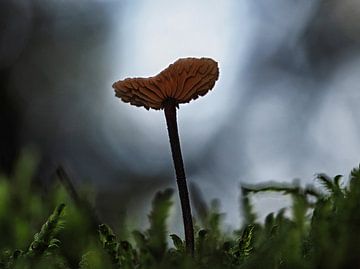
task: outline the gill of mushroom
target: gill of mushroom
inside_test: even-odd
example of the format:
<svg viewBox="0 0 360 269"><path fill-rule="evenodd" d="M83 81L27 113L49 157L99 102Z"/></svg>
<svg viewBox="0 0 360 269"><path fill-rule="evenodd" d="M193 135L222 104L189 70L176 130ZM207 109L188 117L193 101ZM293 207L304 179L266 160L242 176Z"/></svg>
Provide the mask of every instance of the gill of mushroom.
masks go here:
<svg viewBox="0 0 360 269"><path fill-rule="evenodd" d="M175 171L181 205L184 227L186 251L192 256L194 255L194 235L191 210L185 172L181 150L177 124L177 109L181 103L187 103L204 95L213 88L219 75L219 71L217 62L210 58L182 58L171 64L165 69L157 75L149 78L128 78L115 82L112 86L115 91L115 95L123 101L136 106L141 106L147 109L164 110Z"/></svg>

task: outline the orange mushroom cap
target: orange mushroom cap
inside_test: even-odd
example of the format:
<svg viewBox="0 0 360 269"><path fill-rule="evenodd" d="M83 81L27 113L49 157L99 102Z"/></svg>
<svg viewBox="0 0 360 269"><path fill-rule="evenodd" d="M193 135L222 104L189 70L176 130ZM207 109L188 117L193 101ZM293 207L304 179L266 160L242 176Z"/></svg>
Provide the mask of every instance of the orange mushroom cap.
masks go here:
<svg viewBox="0 0 360 269"><path fill-rule="evenodd" d="M217 62L209 58L183 58L176 61L157 75L149 78L128 78L115 82L112 86L115 90L115 95L123 101L136 106L142 106L147 109L151 108L157 110L162 109L165 101L171 99L175 101L176 105L180 103L187 103L194 99L196 99L200 96L204 96L208 91L212 89L219 75L219 71Z"/></svg>

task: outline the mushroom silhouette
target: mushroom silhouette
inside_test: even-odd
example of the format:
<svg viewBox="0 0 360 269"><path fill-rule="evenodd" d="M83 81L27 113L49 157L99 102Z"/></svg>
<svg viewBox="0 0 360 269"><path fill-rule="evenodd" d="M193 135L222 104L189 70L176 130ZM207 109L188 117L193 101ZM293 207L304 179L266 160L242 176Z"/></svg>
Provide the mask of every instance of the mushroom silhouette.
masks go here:
<svg viewBox="0 0 360 269"><path fill-rule="evenodd" d="M217 62L209 58L182 58L171 64L165 69L157 75L149 78L128 78L115 82L112 86L115 91L115 95L123 101L136 106L144 106L147 110L151 108L157 110L164 109L173 161L181 204L184 226L186 249L189 254L193 256L194 252L194 235L190 203L178 132L176 110L180 103L187 103L194 99L205 95L208 91L212 89L219 75L219 71Z"/></svg>

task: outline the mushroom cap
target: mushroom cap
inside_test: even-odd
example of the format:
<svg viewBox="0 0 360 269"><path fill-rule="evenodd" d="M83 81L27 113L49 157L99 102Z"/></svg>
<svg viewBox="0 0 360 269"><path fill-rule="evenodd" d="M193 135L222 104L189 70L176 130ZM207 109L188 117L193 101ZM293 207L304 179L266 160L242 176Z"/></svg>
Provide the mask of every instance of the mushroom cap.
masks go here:
<svg viewBox="0 0 360 269"><path fill-rule="evenodd" d="M182 58L179 59L155 76L147 78L128 78L115 82L112 86L115 91L115 95L123 101L136 106L142 106L147 109L151 108L157 110L162 109L165 101L171 99L175 101L176 105L183 103L187 103L194 99L196 99L200 96L204 96L208 91L212 89L219 75L218 63L212 59L208 58Z"/></svg>

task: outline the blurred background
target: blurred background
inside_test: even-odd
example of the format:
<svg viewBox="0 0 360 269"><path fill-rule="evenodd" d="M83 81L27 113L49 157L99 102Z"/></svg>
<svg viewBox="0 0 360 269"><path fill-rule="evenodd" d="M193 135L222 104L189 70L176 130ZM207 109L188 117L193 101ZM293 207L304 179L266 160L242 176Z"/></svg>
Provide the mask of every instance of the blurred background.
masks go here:
<svg viewBox="0 0 360 269"><path fill-rule="evenodd" d="M331 176L347 173L360 162L360 91L360 2L356 0L316 0L310 1L290 0L223 0L172 1L166 0L77 0L1 0L0 5L0 170L11 174L15 162L23 148L33 148L40 157L37 180L43 184L50 184L55 169L60 164L65 166L75 181L74 185L91 184L97 193L96 206L100 214L110 221L116 221L125 210L135 225L146 225L146 216L151 198L157 190L167 187L176 188L164 116L161 111L148 111L125 104L115 97L111 86L113 82L127 77L153 76L180 57L211 57L219 62L220 77L213 90L204 97L180 107L178 118L185 167L190 185L196 185L205 200L220 199L222 211L226 212L226 223L235 226L242 220L239 206L240 182L255 183L271 180L287 183L298 177L302 184L311 183L316 172L325 172ZM258 210L265 213L286 205L286 200L275 197L257 198ZM178 206L174 208L173 226L180 231L180 210Z"/></svg>

